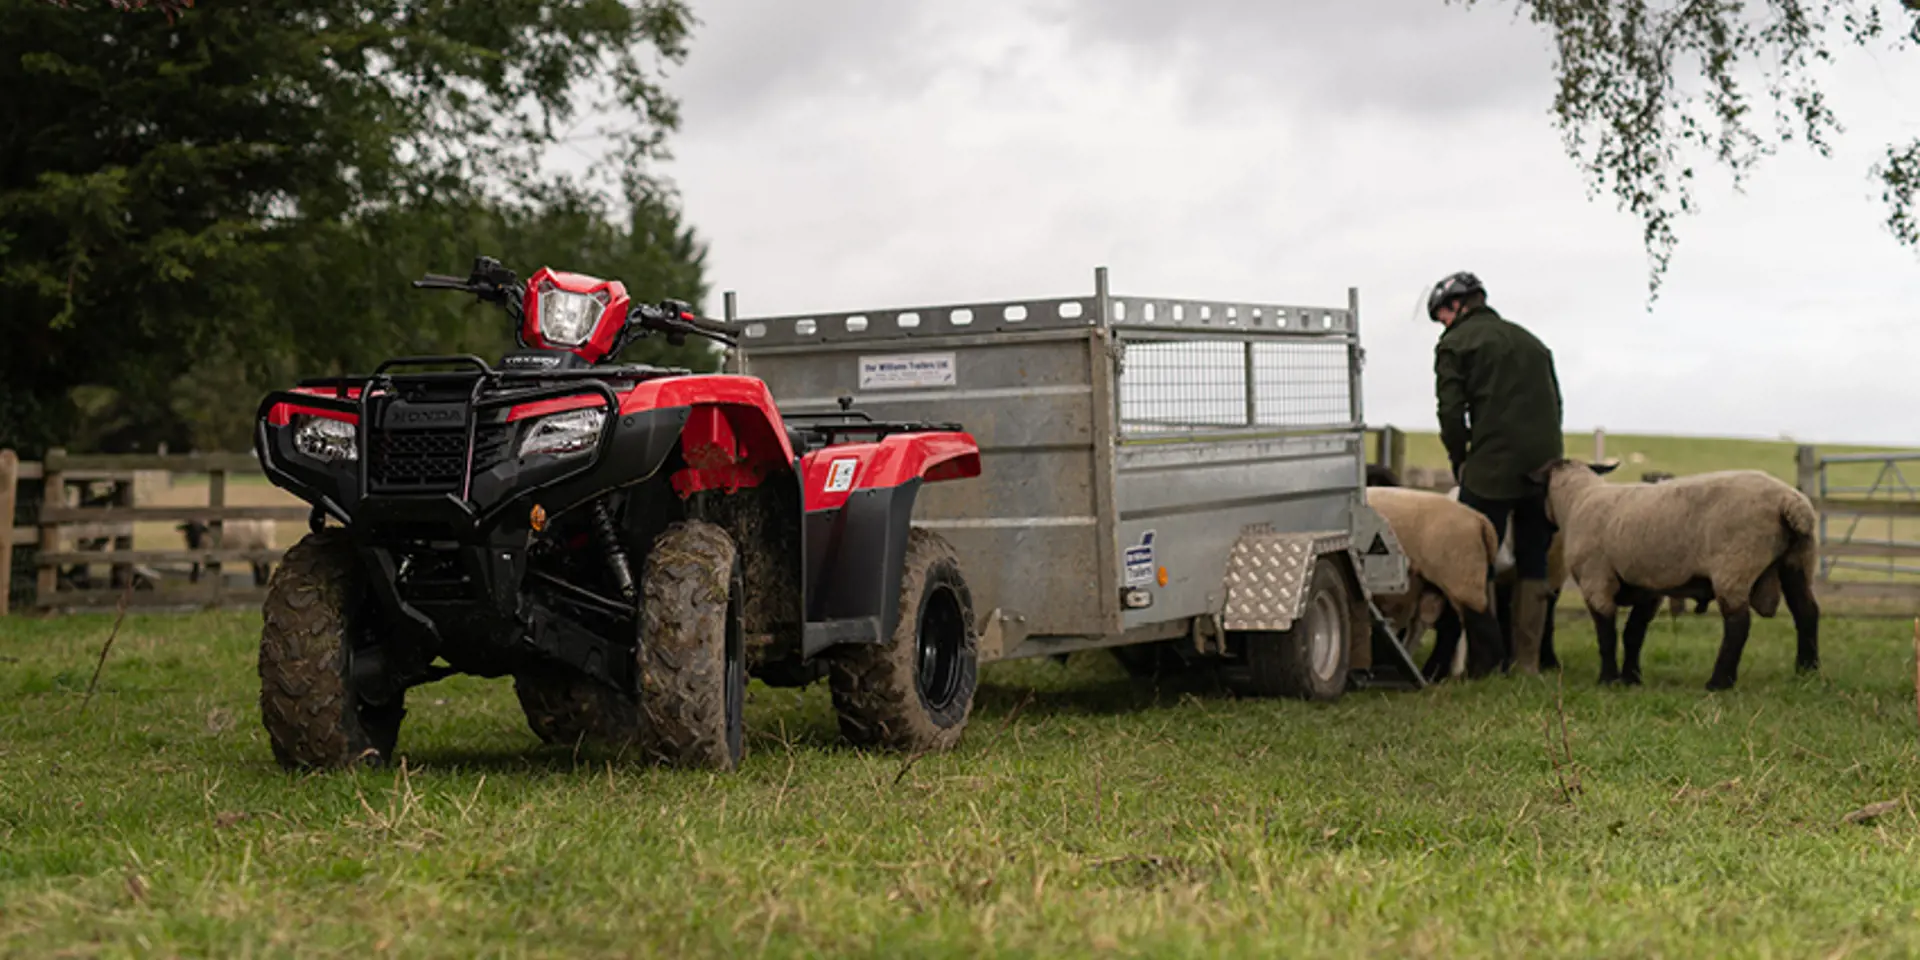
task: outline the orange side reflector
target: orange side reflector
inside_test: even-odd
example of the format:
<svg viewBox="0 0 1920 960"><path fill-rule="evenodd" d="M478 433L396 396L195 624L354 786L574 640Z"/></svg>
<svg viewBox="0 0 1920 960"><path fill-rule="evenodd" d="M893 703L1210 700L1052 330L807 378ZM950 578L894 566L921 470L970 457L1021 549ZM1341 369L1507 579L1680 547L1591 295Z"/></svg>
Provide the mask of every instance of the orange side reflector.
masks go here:
<svg viewBox="0 0 1920 960"><path fill-rule="evenodd" d="M1167 570L1163 565L1157 568L1157 582L1159 586L1165 587L1168 582L1168 575Z"/></svg>
<svg viewBox="0 0 1920 960"><path fill-rule="evenodd" d="M529 520L531 529L536 532L540 532L545 529L547 522L547 514L541 505L535 504L531 509Z"/></svg>

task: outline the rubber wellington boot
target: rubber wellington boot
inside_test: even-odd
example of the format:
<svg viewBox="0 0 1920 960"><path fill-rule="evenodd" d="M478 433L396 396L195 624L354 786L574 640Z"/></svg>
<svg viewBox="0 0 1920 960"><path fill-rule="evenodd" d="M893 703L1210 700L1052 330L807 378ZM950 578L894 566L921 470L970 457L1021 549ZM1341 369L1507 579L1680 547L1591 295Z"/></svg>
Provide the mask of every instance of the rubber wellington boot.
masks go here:
<svg viewBox="0 0 1920 960"><path fill-rule="evenodd" d="M1540 670L1540 657L1542 640L1546 625L1548 584L1546 580L1522 579L1516 586L1514 602L1513 626L1514 670L1524 674L1538 674Z"/></svg>

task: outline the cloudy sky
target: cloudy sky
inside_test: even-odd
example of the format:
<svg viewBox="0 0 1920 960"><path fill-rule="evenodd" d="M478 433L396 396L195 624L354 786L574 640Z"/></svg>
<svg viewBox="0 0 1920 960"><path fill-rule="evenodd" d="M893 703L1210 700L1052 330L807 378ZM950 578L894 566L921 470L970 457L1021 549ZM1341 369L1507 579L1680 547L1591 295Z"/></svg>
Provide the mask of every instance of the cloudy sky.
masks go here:
<svg viewBox="0 0 1920 960"><path fill-rule="evenodd" d="M720 0L702 4L689 58L669 79L685 111L669 167L691 220L709 241L713 290L736 290L748 315L1090 293L1094 266L1109 266L1116 293L1340 305L1349 286L1360 288L1369 421L1432 429L1431 349L1439 330L1416 310L1428 285L1455 268L1477 271L1502 312L1533 329L1556 351L1570 429L1920 444L1920 258L1891 240L1868 168L1885 143L1920 134L1920 56L1845 55L1827 89L1846 129L1827 161L1795 146L1766 162L1743 196L1710 177L1700 213L1680 223L1680 246L1655 309L1645 309L1646 264L1636 220L1590 192L1549 118L1554 81L1546 35L1490 0L1469 11L1434 0L1044 0L943 3L896 0Z"/></svg>

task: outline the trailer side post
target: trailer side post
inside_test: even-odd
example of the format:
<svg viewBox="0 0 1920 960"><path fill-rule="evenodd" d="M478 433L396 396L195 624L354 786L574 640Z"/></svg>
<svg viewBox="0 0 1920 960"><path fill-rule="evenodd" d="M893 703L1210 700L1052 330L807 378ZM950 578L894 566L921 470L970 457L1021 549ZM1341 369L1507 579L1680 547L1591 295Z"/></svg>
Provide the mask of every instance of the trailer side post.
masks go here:
<svg viewBox="0 0 1920 960"><path fill-rule="evenodd" d="M1364 410L1362 392L1362 369L1364 362L1364 351L1360 344L1360 316L1357 287L1349 287L1348 296L1349 329L1348 334L1348 351L1350 378L1350 410L1351 420L1362 431L1358 442L1361 448L1356 465L1356 482L1359 487L1365 487L1366 461L1364 450ZM1353 501L1356 505L1361 502L1361 492L1356 490Z"/></svg>

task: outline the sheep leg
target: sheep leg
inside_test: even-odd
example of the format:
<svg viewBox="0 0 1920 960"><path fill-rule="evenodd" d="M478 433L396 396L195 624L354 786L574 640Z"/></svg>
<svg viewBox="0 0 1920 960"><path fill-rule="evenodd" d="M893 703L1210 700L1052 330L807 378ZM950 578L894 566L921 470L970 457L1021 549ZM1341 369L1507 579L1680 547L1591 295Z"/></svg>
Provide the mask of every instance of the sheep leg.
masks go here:
<svg viewBox="0 0 1920 960"><path fill-rule="evenodd" d="M1616 656L1616 611L1610 610L1604 614L1589 606L1590 613L1595 626L1601 664L1600 668L1599 685L1610 685L1619 682L1620 677Z"/></svg>
<svg viewBox="0 0 1920 960"><path fill-rule="evenodd" d="M1546 603L1546 613L1540 643L1539 666L1542 671L1559 669L1560 665L1553 647L1554 623L1554 613L1560 591L1556 589L1548 593Z"/></svg>
<svg viewBox="0 0 1920 960"><path fill-rule="evenodd" d="M1630 610L1624 633L1625 664L1619 680L1626 685L1640 685L1642 681L1640 658L1646 634L1662 605L1662 598L1656 594L1634 604Z"/></svg>
<svg viewBox="0 0 1920 960"><path fill-rule="evenodd" d="M1437 683L1451 675L1452 665L1461 636L1460 619L1449 602L1444 608L1434 627L1435 637L1434 646L1423 666L1423 674L1429 683Z"/></svg>
<svg viewBox="0 0 1920 960"><path fill-rule="evenodd" d="M1819 668L1818 636L1820 609L1812 591L1807 571L1782 564L1779 575L1784 598L1793 617L1797 641L1796 672L1805 673L1817 672Z"/></svg>
<svg viewBox="0 0 1920 960"><path fill-rule="evenodd" d="M1497 618L1491 610L1478 611L1464 610L1460 614L1465 628L1467 643L1467 674L1469 678L1477 679L1505 669L1511 662L1511 655Z"/></svg>
<svg viewBox="0 0 1920 960"><path fill-rule="evenodd" d="M1510 580L1504 583L1497 583L1495 589L1495 607L1504 644L1507 652L1504 658L1503 667L1511 665L1511 651L1513 644L1513 607L1515 591L1515 583Z"/></svg>
<svg viewBox="0 0 1920 960"><path fill-rule="evenodd" d="M1734 605L1722 598L1720 602L1723 618L1723 640L1713 673L1705 687L1711 691L1730 689L1735 685L1738 667L1750 631L1751 621L1751 612L1744 604Z"/></svg>

